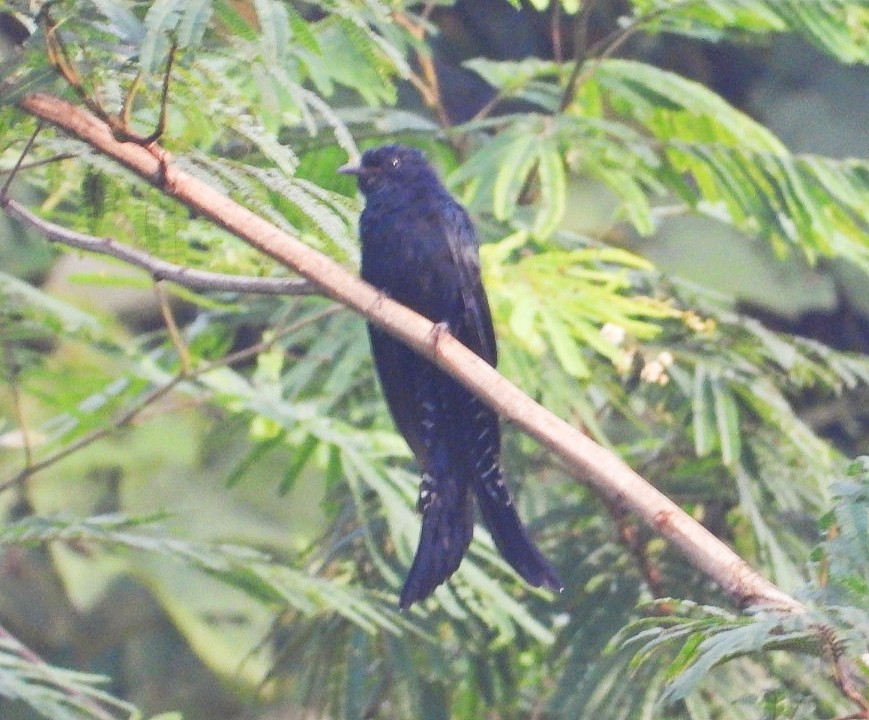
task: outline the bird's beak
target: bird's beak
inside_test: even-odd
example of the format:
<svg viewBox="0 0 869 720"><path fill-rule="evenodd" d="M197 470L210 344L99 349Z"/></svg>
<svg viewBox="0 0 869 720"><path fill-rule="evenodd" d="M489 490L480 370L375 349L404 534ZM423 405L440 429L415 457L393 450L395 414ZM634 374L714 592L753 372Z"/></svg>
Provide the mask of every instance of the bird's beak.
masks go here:
<svg viewBox="0 0 869 720"><path fill-rule="evenodd" d="M338 168L337 172L341 174L358 176L362 175L364 171L362 167L352 162L347 163Z"/></svg>

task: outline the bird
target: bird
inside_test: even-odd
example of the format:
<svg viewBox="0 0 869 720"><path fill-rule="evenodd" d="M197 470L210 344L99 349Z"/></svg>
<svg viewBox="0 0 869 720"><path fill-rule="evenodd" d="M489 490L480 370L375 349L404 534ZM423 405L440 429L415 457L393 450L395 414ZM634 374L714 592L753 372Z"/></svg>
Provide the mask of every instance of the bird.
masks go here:
<svg viewBox="0 0 869 720"><path fill-rule="evenodd" d="M418 546L398 601L402 610L429 596L457 570L471 542L474 525L474 497L498 551L529 585L561 591L562 584L556 572L532 541L520 518L505 480L500 461L501 439L498 415L450 375L370 322L368 332L376 371L391 417L410 447L422 472L417 508L422 517ZM386 145L366 150L357 164L347 163L338 172L355 176L365 204L358 223L361 248L361 277L384 294L431 320L440 331L447 331L493 367L497 364L496 341L488 299L482 283L477 235L468 213L451 195L421 151L403 145Z"/></svg>

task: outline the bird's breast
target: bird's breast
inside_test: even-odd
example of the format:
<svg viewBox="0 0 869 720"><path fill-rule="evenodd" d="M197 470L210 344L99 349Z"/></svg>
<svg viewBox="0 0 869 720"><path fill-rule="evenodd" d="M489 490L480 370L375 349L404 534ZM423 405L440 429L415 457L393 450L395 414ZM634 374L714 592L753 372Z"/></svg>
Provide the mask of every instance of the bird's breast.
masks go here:
<svg viewBox="0 0 869 720"><path fill-rule="evenodd" d="M452 263L451 256L436 212L423 209L419 212L408 212L408 208L399 208L392 212L375 211L363 213L360 235L362 239L362 263L361 272L363 279L387 293L395 299L425 314L425 303L436 298L443 290L437 276L443 277L444 263Z"/></svg>

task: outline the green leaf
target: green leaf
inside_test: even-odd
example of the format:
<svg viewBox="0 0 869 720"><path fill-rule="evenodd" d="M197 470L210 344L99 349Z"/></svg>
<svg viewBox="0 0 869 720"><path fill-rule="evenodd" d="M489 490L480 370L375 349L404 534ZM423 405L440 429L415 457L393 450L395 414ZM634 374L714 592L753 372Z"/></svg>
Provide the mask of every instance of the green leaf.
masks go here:
<svg viewBox="0 0 869 720"><path fill-rule="evenodd" d="M579 167L599 177L625 200L626 212L641 233L651 230L648 202L642 197L647 188L659 194L666 186L698 212L729 223L747 233L767 238L779 253L795 245L811 261L823 255L841 255L869 271L869 245L866 241L869 203L869 164L861 160L838 161L810 156L792 156L773 134L703 86L652 66L625 60L605 60L595 65L591 79L579 91L576 110L581 114L565 132L580 134L603 148L579 159ZM631 138L633 154L612 165L605 162L609 154L618 152L613 143ZM620 129L612 119L602 120L593 117L606 111L633 127ZM640 186L622 170L625 166L644 182ZM693 185L686 184L684 178L691 177Z"/></svg>
<svg viewBox="0 0 869 720"><path fill-rule="evenodd" d="M169 34L175 32L182 20L187 3L181 0L156 0L148 9L144 21L146 33L139 47L139 65L144 73L151 73L156 71L164 62L169 50Z"/></svg>
<svg viewBox="0 0 869 720"><path fill-rule="evenodd" d="M287 51L291 44L289 30L290 30L288 12L283 4L272 0L254 0L254 5L261 33L259 40L265 62L284 62Z"/></svg>
<svg viewBox="0 0 869 720"><path fill-rule="evenodd" d="M515 137L502 154L498 164L499 170L495 177L492 193L492 210L495 217L501 221L512 217L516 209L519 197L528 180L529 175L534 166L537 155L537 138L523 134Z"/></svg>
<svg viewBox="0 0 869 720"><path fill-rule="evenodd" d="M603 336L600 329L608 322L635 336L648 339L660 334L660 321L677 317L681 313L669 304L644 296L633 296L627 269L648 267L647 263L633 254L614 248L592 248L570 251L551 250L540 253L522 253L519 260L490 270L490 257L496 259L516 250L518 245L528 235L518 235L495 244L483 245L481 252L490 300L497 316L508 317L508 326L516 342L538 356L549 345L564 370L574 377L589 377L588 350L593 350L613 361L617 360L620 350Z"/></svg>
<svg viewBox="0 0 869 720"><path fill-rule="evenodd" d="M309 434L303 441L293 452L291 461L285 471L279 487L279 492L284 495L293 488L299 476L311 459L314 453L321 444L319 439Z"/></svg>
<svg viewBox="0 0 869 720"><path fill-rule="evenodd" d="M555 232L563 217L565 208L567 178L561 154L557 123L547 117L530 115L517 120L482 147L448 178L450 183L468 181L469 203L478 207L484 202L491 201L490 211L497 220L508 221L523 212L526 205L534 212L532 226L537 237L545 238Z"/></svg>
<svg viewBox="0 0 869 720"><path fill-rule="evenodd" d="M707 40L719 40L725 38L728 32L761 35L789 32L799 35L823 51L846 63L869 63L869 9L865 5L844 0L711 0L707 2L693 2L673 3L666 0L631 0L636 20L647 31L683 34Z"/></svg>
<svg viewBox="0 0 869 720"><path fill-rule="evenodd" d="M494 61L482 58L475 58L465 61L463 65L479 75L488 83L498 90L500 99L514 98L535 104L545 111L557 112L560 101L560 91L557 85L550 81L564 75L564 68L557 63L530 56L518 61ZM478 127L472 120L466 127L473 128Z"/></svg>
<svg viewBox="0 0 869 720"><path fill-rule="evenodd" d="M213 0L188 0L176 34L176 39L180 48L189 49L197 46L201 43L209 25L213 10Z"/></svg>
<svg viewBox="0 0 869 720"><path fill-rule="evenodd" d="M714 418L714 405L712 399L710 382L706 370L702 365L698 364L695 368L692 401L692 410L693 432L695 453L701 457L709 454L715 445Z"/></svg>
<svg viewBox="0 0 869 720"><path fill-rule="evenodd" d="M286 435L286 431L282 431L272 437L267 438L256 443L250 450L235 466L229 473L225 482L227 487L232 487L236 485L247 476L250 470L268 454L285 443Z"/></svg>
<svg viewBox="0 0 869 720"><path fill-rule="evenodd" d="M116 34L126 40L137 43L142 41L146 32L145 26L133 12L129 3L116 0L88 0L111 23Z"/></svg>
<svg viewBox="0 0 869 720"><path fill-rule="evenodd" d="M548 237L556 230L564 215L566 196L566 178L563 161L556 143L550 137L540 145L538 152L538 161L537 170L540 183L541 204L534 221L533 230L538 237Z"/></svg>
<svg viewBox="0 0 869 720"><path fill-rule="evenodd" d="M589 367L583 360L577 344L573 339L569 327L558 320L557 316L550 313L543 313L540 317L548 339L558 360L566 372L578 378L585 378L589 376Z"/></svg>
<svg viewBox="0 0 869 720"><path fill-rule="evenodd" d="M102 327L93 316L6 273L0 272L0 295L6 308L20 304L30 312L36 311L56 329L61 329L68 334L83 333L93 334Z"/></svg>
<svg viewBox="0 0 869 720"><path fill-rule="evenodd" d="M715 418L721 447L722 459L725 465L730 465L739 461L742 453L741 448L741 438L740 421L738 407L732 394L725 384L720 380L716 379L710 383L713 398Z"/></svg>

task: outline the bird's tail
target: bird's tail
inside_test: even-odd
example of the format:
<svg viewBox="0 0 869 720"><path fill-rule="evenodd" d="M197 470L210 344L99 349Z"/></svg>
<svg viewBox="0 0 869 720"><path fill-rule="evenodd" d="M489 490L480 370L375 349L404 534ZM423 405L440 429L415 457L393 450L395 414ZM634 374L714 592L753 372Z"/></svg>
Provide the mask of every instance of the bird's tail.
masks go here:
<svg viewBox="0 0 869 720"><path fill-rule="evenodd" d="M417 551L400 596L399 607L406 610L414 602L426 598L442 583L456 571L470 543L473 532L473 508L467 484L448 477L444 480L425 473L422 480L419 498L419 510L422 514L422 526Z"/></svg>
<svg viewBox="0 0 869 720"><path fill-rule="evenodd" d="M499 468L494 468L492 475L475 484L475 489L482 516L498 550L513 568L530 584L537 587L544 587L560 592L564 587L555 570L534 544L519 517L511 496L505 484Z"/></svg>

